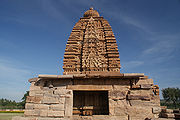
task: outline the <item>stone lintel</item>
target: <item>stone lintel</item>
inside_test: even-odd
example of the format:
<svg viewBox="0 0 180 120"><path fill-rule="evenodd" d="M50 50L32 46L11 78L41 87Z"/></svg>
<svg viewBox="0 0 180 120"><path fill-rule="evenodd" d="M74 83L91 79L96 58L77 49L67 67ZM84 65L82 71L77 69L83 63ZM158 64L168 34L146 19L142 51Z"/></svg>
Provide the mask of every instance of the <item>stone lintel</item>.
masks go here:
<svg viewBox="0 0 180 120"><path fill-rule="evenodd" d="M68 84L67 89L76 90L84 90L82 91L86 90L91 91L96 91L101 90L99 91L104 90L112 90L113 89L111 85L101 85L103 86L95 85L69 85Z"/></svg>
<svg viewBox="0 0 180 120"><path fill-rule="evenodd" d="M124 75L124 77L129 78L144 77L144 73L123 73Z"/></svg>
<svg viewBox="0 0 180 120"><path fill-rule="evenodd" d="M30 82L35 81L35 82L39 80L40 79L68 79L79 78L83 79L94 78L136 78L143 77L144 75L144 73L127 73L111 72L106 72L103 74L97 74L99 73L95 74L81 74L65 75L39 75L38 78L33 78L28 81Z"/></svg>
<svg viewBox="0 0 180 120"><path fill-rule="evenodd" d="M38 75L38 78L50 78L54 79L63 78L61 79L65 78L69 78L67 79L72 78L73 78L73 75Z"/></svg>

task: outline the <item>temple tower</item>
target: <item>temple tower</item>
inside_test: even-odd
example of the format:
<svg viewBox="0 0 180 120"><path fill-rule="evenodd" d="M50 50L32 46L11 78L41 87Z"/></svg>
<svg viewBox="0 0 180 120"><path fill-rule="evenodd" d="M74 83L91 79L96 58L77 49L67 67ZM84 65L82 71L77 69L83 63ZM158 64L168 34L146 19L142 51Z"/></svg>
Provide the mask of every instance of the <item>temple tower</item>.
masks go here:
<svg viewBox="0 0 180 120"><path fill-rule="evenodd" d="M118 48L115 38L110 25L109 25L108 21L101 17L100 16L98 12L92 8L89 9L91 10L89 10L84 13L84 17L80 18L80 19L75 25L71 33L67 43L64 55L64 67L63 65L64 73L62 74L82 74L80 73L86 74L97 73L112 72L120 72L120 62Z"/></svg>

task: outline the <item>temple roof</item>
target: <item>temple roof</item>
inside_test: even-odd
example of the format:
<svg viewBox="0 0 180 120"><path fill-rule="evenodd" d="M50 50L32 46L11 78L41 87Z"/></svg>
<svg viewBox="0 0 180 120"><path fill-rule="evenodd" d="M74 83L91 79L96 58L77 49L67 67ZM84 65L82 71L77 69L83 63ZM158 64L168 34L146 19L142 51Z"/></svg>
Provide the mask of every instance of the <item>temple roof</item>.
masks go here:
<svg viewBox="0 0 180 120"><path fill-rule="evenodd" d="M102 17L100 17L98 12L92 8L89 9L91 10L87 10L84 14L84 17L79 20L75 25L71 33L67 42L63 60L64 64L63 69L64 69L64 73L62 74L97 74L95 73L101 74L105 74L105 72L119 72L120 74L120 62L118 48L115 37L109 24L107 20L106 20Z"/></svg>

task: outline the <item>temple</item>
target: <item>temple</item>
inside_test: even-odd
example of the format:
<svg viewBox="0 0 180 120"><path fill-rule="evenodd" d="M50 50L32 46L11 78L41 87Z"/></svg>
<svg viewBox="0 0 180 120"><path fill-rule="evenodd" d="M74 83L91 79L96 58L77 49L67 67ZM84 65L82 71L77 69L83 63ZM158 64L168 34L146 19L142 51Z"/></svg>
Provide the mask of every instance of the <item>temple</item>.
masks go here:
<svg viewBox="0 0 180 120"><path fill-rule="evenodd" d="M63 75L40 75L36 78L29 79L30 84L31 83L29 95L27 98L26 103L24 117L19 117L13 119L15 120L61 120L107 120L111 119L116 120L144 120L158 118L161 110L160 108L159 87L153 84L153 80L148 78L149 77L141 73L120 73L120 61L117 43L111 27L107 20L104 19L97 11L91 8L85 12L83 16L75 25L68 39L64 55L64 64L63 68L64 70Z"/></svg>

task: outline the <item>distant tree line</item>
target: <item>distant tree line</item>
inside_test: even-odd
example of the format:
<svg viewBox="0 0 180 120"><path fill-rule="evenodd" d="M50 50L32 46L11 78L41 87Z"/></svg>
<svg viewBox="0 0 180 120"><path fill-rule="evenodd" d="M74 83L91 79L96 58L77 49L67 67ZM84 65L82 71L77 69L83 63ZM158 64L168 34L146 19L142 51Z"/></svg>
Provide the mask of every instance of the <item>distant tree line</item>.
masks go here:
<svg viewBox="0 0 180 120"><path fill-rule="evenodd" d="M1 98L0 101L0 109L24 109L25 108L25 104L26 98L29 94L29 91L26 91L26 92L21 100L23 100L21 102L17 102L13 100L14 101L10 100Z"/></svg>
<svg viewBox="0 0 180 120"><path fill-rule="evenodd" d="M176 109L176 108L180 108L180 89L178 88L166 88L162 89L162 95L164 99L162 100L161 101L161 106L167 106L167 108Z"/></svg>

